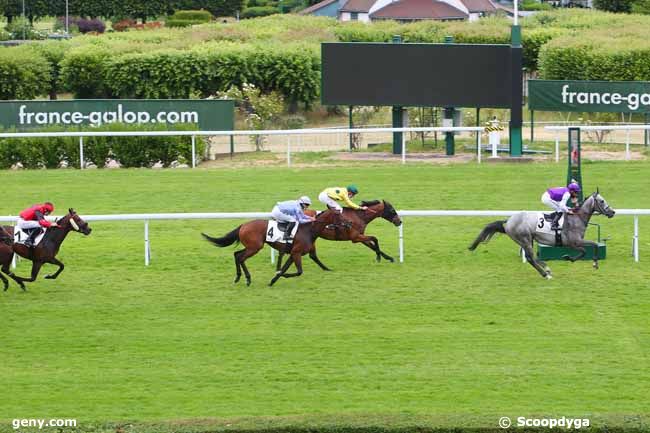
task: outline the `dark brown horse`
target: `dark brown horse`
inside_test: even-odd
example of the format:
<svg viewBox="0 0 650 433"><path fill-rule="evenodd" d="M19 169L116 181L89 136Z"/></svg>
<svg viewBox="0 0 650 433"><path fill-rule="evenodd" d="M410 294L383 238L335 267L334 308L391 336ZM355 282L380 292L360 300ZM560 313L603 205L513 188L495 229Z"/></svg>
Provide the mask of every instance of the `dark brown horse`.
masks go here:
<svg viewBox="0 0 650 433"><path fill-rule="evenodd" d="M289 258L284 266L276 274L269 285L273 285L280 277L290 278L300 276L302 272L302 256L309 253L311 258L322 267L324 266L315 255L313 247L314 242L326 226L335 222L337 216L334 212L329 211L319 214L314 222L300 224L297 231L292 244L288 244L276 242L266 242L267 224L267 220L254 220L241 225L221 238L214 238L202 232L204 238L218 247L225 247L240 242L245 248L234 253L236 271L235 284L239 281L243 270L248 286L251 282L251 277L246 265L245 261L259 252L263 247L267 243L276 250L290 254ZM285 273L292 263L296 263L297 273Z"/></svg>
<svg viewBox="0 0 650 433"><path fill-rule="evenodd" d="M375 201L361 202L362 206L367 206L368 210L356 210L349 208L344 208L342 218L347 223L328 225L318 236L327 240L340 241L351 241L354 243L361 243L372 250L376 253L376 259L379 263L381 256L393 263L394 259L380 250L378 239L374 236L369 235L365 235L365 230L368 224L377 218L380 217L390 222L396 226L400 226L402 222L396 210L389 202L381 200L373 200ZM314 243L310 256L323 270L330 270L318 259ZM283 254L281 251L276 268L280 269Z"/></svg>
<svg viewBox="0 0 650 433"><path fill-rule="evenodd" d="M24 282L31 282L35 281L42 266L46 263L57 265L59 268L54 274L45 276L46 279L53 279L57 278L64 268L64 264L57 259L56 256L62 244L69 232L74 231L87 235L91 234L91 229L88 225L73 209L69 209L69 213L57 221L59 227L53 227L48 230L39 245L32 249L21 244L8 245L0 243L0 263L2 271L10 277L20 285L21 289L26 290ZM11 263L14 253L33 262L32 267L31 278L25 278L15 275L10 269ZM5 292L8 288L8 281L0 272L0 279L3 283ZM4 227L7 233L13 238L13 227Z"/></svg>

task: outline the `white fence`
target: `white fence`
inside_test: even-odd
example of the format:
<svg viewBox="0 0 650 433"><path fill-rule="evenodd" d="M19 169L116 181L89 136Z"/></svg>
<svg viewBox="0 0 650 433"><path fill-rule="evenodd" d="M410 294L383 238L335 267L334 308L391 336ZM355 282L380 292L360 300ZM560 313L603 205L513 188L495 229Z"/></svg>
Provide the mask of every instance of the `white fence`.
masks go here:
<svg viewBox="0 0 650 433"><path fill-rule="evenodd" d="M291 137L298 135L329 134L349 134L372 133L402 132L402 164L406 163L407 146L406 133L411 132L476 132L478 136L477 158L479 163L481 162L481 155L480 151L481 137L480 133L484 131L484 127L406 127L402 128L347 128L333 129L323 128L288 130L260 130L216 131L92 131L66 132L22 132L0 133L0 138L32 138L55 137L79 137L80 166L83 170L85 163L83 138L89 137L166 136L190 136L192 145L192 168L196 167L196 137L209 136L224 136L287 135L286 152L287 165L291 167L291 160L292 148Z"/></svg>
<svg viewBox="0 0 650 433"><path fill-rule="evenodd" d="M200 219L241 219L270 218L271 214L267 212L240 212L238 213L178 213L144 214L93 215L81 216L86 221L144 221L144 256L145 266L149 265L151 261L149 233L149 220L177 220ZM401 217L508 217L520 211L478 210L403 210L398 212ZM630 215L634 217L634 225L632 241L632 253L635 262L639 262L639 225L638 218L642 215L650 215L650 209L616 209L617 215ZM399 261L404 263L404 222L398 229L399 251ZM15 223L17 216L0 216L0 222L8 222ZM274 250L271 248L271 260L274 261ZM48 218L54 220L55 216Z"/></svg>
<svg viewBox="0 0 650 433"><path fill-rule="evenodd" d="M627 124L625 125L590 125L546 126L545 129L552 131L556 131L555 142L555 161L559 163L559 143L560 139L559 132L564 131L568 133L569 128L577 128L583 131L626 131L626 137L625 143L626 147L626 160L630 160L630 131L646 131L650 130L650 125L636 124Z"/></svg>

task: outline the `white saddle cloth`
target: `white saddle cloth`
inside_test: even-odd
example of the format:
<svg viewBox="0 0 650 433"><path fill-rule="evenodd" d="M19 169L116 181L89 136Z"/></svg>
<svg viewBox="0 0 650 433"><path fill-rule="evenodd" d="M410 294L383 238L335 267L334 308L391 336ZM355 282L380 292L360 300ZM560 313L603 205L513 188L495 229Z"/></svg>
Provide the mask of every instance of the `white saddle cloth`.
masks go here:
<svg viewBox="0 0 650 433"><path fill-rule="evenodd" d="M293 228L290 237L290 239L286 240L284 238L284 231L281 231L278 227L278 222L274 220L269 220L267 225L266 236L266 242L276 242L283 243L292 242L293 238L294 238L298 228L299 224L296 223Z"/></svg>

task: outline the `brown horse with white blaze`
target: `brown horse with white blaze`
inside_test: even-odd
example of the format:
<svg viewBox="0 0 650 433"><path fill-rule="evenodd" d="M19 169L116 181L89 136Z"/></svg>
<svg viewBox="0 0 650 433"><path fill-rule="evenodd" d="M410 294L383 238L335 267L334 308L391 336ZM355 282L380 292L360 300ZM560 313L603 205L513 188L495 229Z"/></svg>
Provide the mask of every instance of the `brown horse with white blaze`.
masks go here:
<svg viewBox="0 0 650 433"><path fill-rule="evenodd" d="M48 229L42 240L36 247L32 248L26 246L22 244L13 243L8 245L5 243L0 243L0 265L3 272L19 284L22 290L26 290L24 282L31 282L35 281L42 266L46 263L57 265L59 268L55 273L44 277L47 279L56 279L64 268L64 264L56 258L61 245L67 236L71 231L79 232L87 236L93 231L89 226L73 209L69 209L69 213L57 221L58 227L52 227ZM30 278L26 278L15 275L10 268L14 252L24 258L32 261L32 269ZM13 239L14 231L13 227L5 226L4 229L9 236ZM8 288L8 281L0 272L0 281L3 282L5 292Z"/></svg>

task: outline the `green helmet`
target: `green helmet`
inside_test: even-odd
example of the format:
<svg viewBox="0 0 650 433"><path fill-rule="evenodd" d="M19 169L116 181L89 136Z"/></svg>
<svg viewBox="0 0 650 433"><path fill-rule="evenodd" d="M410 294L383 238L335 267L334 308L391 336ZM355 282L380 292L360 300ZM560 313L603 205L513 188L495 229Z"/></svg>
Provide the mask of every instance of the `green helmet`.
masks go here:
<svg viewBox="0 0 650 433"><path fill-rule="evenodd" d="M354 194L358 194L358 188L353 184L349 185L348 185L346 189L349 190L347 191Z"/></svg>

